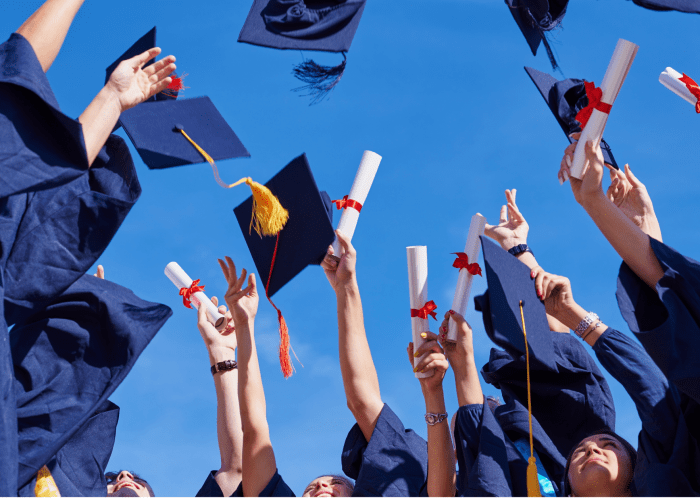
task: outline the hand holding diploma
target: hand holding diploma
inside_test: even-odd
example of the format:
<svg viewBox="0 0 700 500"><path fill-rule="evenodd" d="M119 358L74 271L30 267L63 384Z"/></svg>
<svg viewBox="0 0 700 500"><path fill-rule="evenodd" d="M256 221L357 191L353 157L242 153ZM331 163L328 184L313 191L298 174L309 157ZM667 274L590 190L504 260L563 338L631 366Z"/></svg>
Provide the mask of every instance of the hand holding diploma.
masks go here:
<svg viewBox="0 0 700 500"><path fill-rule="evenodd" d="M427 262L427 247L423 246L407 247L410 306L413 345L415 352L419 352L427 337L429 330L428 316L436 317L436 313L432 312L437 308L433 301L428 301L427 284L428 271ZM417 378L433 377L433 368L426 369L425 365L421 366L425 353L421 356L414 357L414 370ZM419 367L424 371L417 371Z"/></svg>
<svg viewBox="0 0 700 500"><path fill-rule="evenodd" d="M200 304L205 304L208 319L216 328L220 332L225 331L227 324L226 318L221 314L217 308L202 291L204 287L197 286L199 281L198 279L196 284L176 262L170 262L165 269L165 274L180 291L183 296L183 302L186 306L191 301L198 309Z"/></svg>

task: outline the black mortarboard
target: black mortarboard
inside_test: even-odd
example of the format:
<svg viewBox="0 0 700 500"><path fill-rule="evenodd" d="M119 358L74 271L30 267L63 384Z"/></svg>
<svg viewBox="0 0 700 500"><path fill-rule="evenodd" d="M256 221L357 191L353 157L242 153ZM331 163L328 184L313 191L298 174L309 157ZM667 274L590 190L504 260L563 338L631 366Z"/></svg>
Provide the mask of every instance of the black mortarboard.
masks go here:
<svg viewBox="0 0 700 500"><path fill-rule="evenodd" d="M530 269L515 257L498 246L488 238L481 236L481 240L488 285L487 292L483 295L475 297L475 309L482 312L486 332L493 342L512 353L525 354L525 342L521 319L520 306L521 300L529 349L530 360L536 360L556 371L551 335L544 305L536 295L535 283L530 274Z"/></svg>
<svg viewBox="0 0 700 500"><path fill-rule="evenodd" d="M152 48L156 47L156 26L137 41L114 62L106 69L106 75L105 82L106 84L111 75L118 65L123 61L134 57ZM161 92L149 98L146 102L151 101L177 99L178 91L169 89L167 92ZM154 59L147 62L143 67L147 67L156 61Z"/></svg>
<svg viewBox="0 0 700 500"><path fill-rule="evenodd" d="M576 119L577 113L588 105L589 101L585 89L584 80L576 79L567 79L560 81L548 74L529 67L524 68L538 89L569 141L573 142L569 135L575 132L581 132L581 125ZM601 140L601 146L605 162L619 170L610 147L605 140Z"/></svg>
<svg viewBox="0 0 700 500"><path fill-rule="evenodd" d="M251 156L208 97L204 96L196 98L143 103L122 113L120 120L125 130L145 164L152 169L157 169L206 162L205 158L189 140L183 135L182 130L207 153L215 160L220 160Z"/></svg>
<svg viewBox="0 0 700 500"><path fill-rule="evenodd" d="M272 296L310 264L320 264L335 237L332 221L332 209L329 196L324 192L319 192L305 154L293 160L265 184L289 213L289 218L285 226L279 233L279 243L274 236L262 237L250 229L253 197L249 198L233 209L257 269L260 280L259 287L266 288L273 257L276 251L275 262L268 290L268 298Z"/></svg>
<svg viewBox="0 0 700 500"><path fill-rule="evenodd" d="M633 0L635 4L651 10L662 11L669 11L673 10L686 13L700 13L700 3L696 0Z"/></svg>
<svg viewBox="0 0 700 500"><path fill-rule="evenodd" d="M541 40L544 44L553 67L557 69L557 64L545 33L558 27L563 20L569 0L506 0L506 4L524 36L533 54L535 56Z"/></svg>
<svg viewBox="0 0 700 500"><path fill-rule="evenodd" d="M306 50L346 53L349 49L363 12L366 0L307 0L305 4L304 0L255 0L237 41L279 49ZM321 100L339 82L345 68L345 58L342 63L335 67L320 66L311 60L305 61L293 69L295 76L308 85L294 90L308 90L313 97L312 104Z"/></svg>

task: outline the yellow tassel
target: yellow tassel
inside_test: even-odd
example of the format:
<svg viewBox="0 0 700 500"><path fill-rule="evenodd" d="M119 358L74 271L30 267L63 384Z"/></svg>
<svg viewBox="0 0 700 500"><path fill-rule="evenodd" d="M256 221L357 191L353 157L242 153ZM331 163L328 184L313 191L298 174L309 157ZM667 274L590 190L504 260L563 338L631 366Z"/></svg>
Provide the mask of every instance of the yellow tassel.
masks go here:
<svg viewBox="0 0 700 500"><path fill-rule="evenodd" d="M536 463L536 459L534 455L534 449L532 423L531 400L530 374L529 365L529 354L523 309L523 303L521 299L520 304L520 310L525 342L527 388L528 398L528 411L529 421L530 447L531 455L528 460L528 465L526 473L526 480L528 497L541 497Z"/></svg>
<svg viewBox="0 0 700 500"><path fill-rule="evenodd" d="M282 230L288 219L288 211L281 205L279 201L266 186L253 181L250 177L243 178L232 184L227 184L220 178L217 167L212 157L208 154L186 134L184 130L177 128L182 134L198 151L212 167L215 179L219 185L227 189L245 183L250 187L253 195L253 211L251 219L250 230L254 229L261 236L273 236Z"/></svg>
<svg viewBox="0 0 700 500"><path fill-rule="evenodd" d="M61 496L57 486L50 472L46 466L44 466L37 472L37 479L35 487L35 497L59 497Z"/></svg>

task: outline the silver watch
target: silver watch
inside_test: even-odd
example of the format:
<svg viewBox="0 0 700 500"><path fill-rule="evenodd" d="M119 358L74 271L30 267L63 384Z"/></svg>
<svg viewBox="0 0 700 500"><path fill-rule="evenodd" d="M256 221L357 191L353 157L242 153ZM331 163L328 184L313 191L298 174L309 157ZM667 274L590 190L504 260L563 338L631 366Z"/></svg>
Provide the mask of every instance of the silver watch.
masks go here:
<svg viewBox="0 0 700 500"><path fill-rule="evenodd" d="M427 424L432 426L437 424L443 421L447 418L448 414L446 413L426 413L425 416L425 420Z"/></svg>

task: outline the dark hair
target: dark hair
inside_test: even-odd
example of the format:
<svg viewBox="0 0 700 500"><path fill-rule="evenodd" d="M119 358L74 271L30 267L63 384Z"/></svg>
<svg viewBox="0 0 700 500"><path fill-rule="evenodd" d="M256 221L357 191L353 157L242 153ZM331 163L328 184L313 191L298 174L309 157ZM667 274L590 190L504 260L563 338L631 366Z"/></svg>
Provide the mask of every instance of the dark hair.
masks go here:
<svg viewBox="0 0 700 500"><path fill-rule="evenodd" d="M134 480L141 484L145 486L149 493L151 497L156 497L149 483L139 475L131 471L126 471L133 476ZM105 472L105 478L108 484L115 482L121 471L117 472ZM114 494L108 496L131 496L126 494L118 494L123 490L121 489Z"/></svg>
<svg viewBox="0 0 700 500"><path fill-rule="evenodd" d="M580 441L568 454L564 474L564 496L569 496L572 494L571 487L569 480L569 471L573 454L578 447L584 440L589 438L594 435L598 435L602 434L611 436L621 443L627 452L630 458L631 466L633 473L636 466L637 452L635 448L626 440L608 428L603 428L591 434Z"/></svg>

